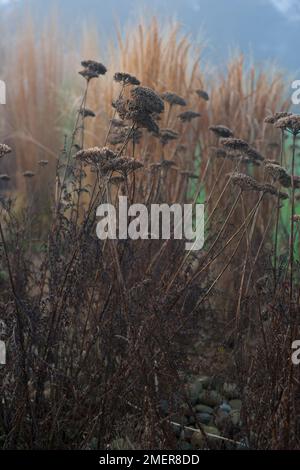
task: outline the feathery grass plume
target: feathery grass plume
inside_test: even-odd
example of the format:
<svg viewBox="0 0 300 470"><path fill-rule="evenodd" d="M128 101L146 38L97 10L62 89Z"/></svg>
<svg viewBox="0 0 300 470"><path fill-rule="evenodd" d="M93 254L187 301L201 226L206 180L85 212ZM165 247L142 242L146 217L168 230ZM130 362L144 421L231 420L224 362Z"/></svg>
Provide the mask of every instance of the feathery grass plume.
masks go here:
<svg viewBox="0 0 300 470"><path fill-rule="evenodd" d="M2 158L6 155L12 152L12 149L8 146L5 144L0 144L0 158Z"/></svg>
<svg viewBox="0 0 300 470"><path fill-rule="evenodd" d="M300 115L292 114L286 117L280 118L280 119L276 121L275 126L277 128L288 131L294 135L297 135L300 131Z"/></svg>
<svg viewBox="0 0 300 470"><path fill-rule="evenodd" d="M255 149L253 147L249 147L245 149L244 152L246 155L248 157L254 160L254 161L258 161L262 162L265 160L263 156Z"/></svg>
<svg viewBox="0 0 300 470"><path fill-rule="evenodd" d="M244 191L260 191L260 184L252 177L248 175L241 173L237 172L233 172L228 175L230 177L231 181L233 184L238 186Z"/></svg>
<svg viewBox="0 0 300 470"><path fill-rule="evenodd" d="M279 191L277 188L270 184L266 183L260 185L260 190L266 193L280 198L281 199L288 199L289 197L289 195L287 193Z"/></svg>
<svg viewBox="0 0 300 470"><path fill-rule="evenodd" d="M48 165L49 163L49 161L47 160L40 160L39 162L38 160L38 165L42 167L44 167Z"/></svg>
<svg viewBox="0 0 300 470"><path fill-rule="evenodd" d="M7 182L11 180L10 176L6 174L0 174L0 180L3 181Z"/></svg>
<svg viewBox="0 0 300 470"><path fill-rule="evenodd" d="M107 69L102 63L92 60L85 60L81 62L81 64L84 68L85 69L90 71L93 72L99 76L100 75L105 75L107 71Z"/></svg>
<svg viewBox="0 0 300 470"><path fill-rule="evenodd" d="M272 124L274 125L278 120L286 117L292 115L292 113L288 112L277 112L273 115L270 115L266 117L265 116L264 123L268 124Z"/></svg>
<svg viewBox="0 0 300 470"><path fill-rule="evenodd" d="M209 96L207 92L201 89L197 89L199 90L196 90L196 94L202 99L205 101L209 101Z"/></svg>
<svg viewBox="0 0 300 470"><path fill-rule="evenodd" d="M192 111L186 111L178 115L178 117L183 123L190 122L194 119L200 117L201 117L201 113L196 112Z"/></svg>
<svg viewBox="0 0 300 470"><path fill-rule="evenodd" d="M162 96L162 99L168 103L170 104L168 105L175 106L173 105L183 106L183 107L187 105L185 99L173 92L167 92L169 91L162 93L161 98Z"/></svg>
<svg viewBox="0 0 300 470"><path fill-rule="evenodd" d="M96 114L91 109L87 108L84 108L79 111L79 112L83 118L90 117L94 118L95 116L96 118Z"/></svg>
<svg viewBox="0 0 300 470"><path fill-rule="evenodd" d="M212 132L216 135L221 138L229 138L234 137L234 134L232 130L225 126L221 125L218 125L214 126L210 126L209 129Z"/></svg>
<svg viewBox="0 0 300 470"><path fill-rule="evenodd" d="M34 177L35 175L35 173L31 171L26 171L23 173L23 177L30 179Z"/></svg>
<svg viewBox="0 0 300 470"><path fill-rule="evenodd" d="M161 142L164 147L168 142L178 139L179 135L178 133L170 129L160 129L159 137Z"/></svg>
<svg viewBox="0 0 300 470"><path fill-rule="evenodd" d="M248 149L249 151L249 144L245 141L241 139L235 138L221 138L220 140L220 144L226 148L233 151L237 151L246 152Z"/></svg>
<svg viewBox="0 0 300 470"><path fill-rule="evenodd" d="M115 73L114 78L115 81L119 83L123 83L126 87L126 85L131 85L138 86L140 85L140 81L134 76L127 73L123 73L119 72L117 73Z"/></svg>

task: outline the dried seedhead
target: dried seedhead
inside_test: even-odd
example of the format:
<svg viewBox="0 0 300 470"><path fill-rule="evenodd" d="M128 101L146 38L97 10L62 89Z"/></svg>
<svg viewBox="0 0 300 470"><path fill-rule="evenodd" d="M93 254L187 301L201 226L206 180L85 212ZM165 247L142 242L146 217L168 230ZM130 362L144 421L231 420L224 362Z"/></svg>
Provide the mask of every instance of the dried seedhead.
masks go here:
<svg viewBox="0 0 300 470"><path fill-rule="evenodd" d="M186 106L187 104L185 100L185 99L173 92L167 92L169 91L165 92L161 95L162 99L168 103L172 106L176 105L181 106Z"/></svg>
<svg viewBox="0 0 300 470"><path fill-rule="evenodd" d="M178 117L183 123L190 122L195 119L201 117L201 113L196 112L192 111L186 111L178 115Z"/></svg>
<svg viewBox="0 0 300 470"><path fill-rule="evenodd" d="M119 73L115 73L114 78L115 81L119 83L121 83L126 86L127 85L139 86L140 84L140 82L136 77L129 74L128 73L124 73L118 72Z"/></svg>
<svg viewBox="0 0 300 470"><path fill-rule="evenodd" d="M229 138L234 137L234 134L232 130L225 126L221 125L218 125L214 126L210 126L209 129L212 132L218 137L223 138Z"/></svg>

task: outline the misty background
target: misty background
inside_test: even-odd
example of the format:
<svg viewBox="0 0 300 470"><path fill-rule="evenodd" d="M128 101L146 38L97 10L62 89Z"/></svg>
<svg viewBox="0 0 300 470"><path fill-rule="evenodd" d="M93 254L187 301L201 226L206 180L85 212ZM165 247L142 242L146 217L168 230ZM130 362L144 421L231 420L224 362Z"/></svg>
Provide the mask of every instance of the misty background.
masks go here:
<svg viewBox="0 0 300 470"><path fill-rule="evenodd" d="M253 58L257 62L271 62L296 74L300 68L298 56L298 46L300 38L300 0L294 0L116 0L0 0L3 19L6 15L8 22L13 9L22 17L29 6L34 13L38 24L42 25L44 18L51 14L53 10L57 11L61 22L66 31L74 31L85 23L97 25L102 37L112 36L116 24L125 27L129 22L141 17L147 18L155 14L163 19L172 18L178 20L182 26L184 32L190 33L194 41L205 39L206 46L205 56L211 61L225 64L229 54L238 50Z"/></svg>

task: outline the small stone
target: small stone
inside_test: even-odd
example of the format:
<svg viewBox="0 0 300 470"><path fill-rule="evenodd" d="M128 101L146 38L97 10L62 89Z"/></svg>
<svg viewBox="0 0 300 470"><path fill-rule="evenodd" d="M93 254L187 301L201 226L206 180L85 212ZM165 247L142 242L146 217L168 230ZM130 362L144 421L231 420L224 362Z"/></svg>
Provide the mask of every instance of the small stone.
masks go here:
<svg viewBox="0 0 300 470"><path fill-rule="evenodd" d="M223 388L223 393L226 398L230 400L239 398L239 393L237 385L233 383L224 383Z"/></svg>
<svg viewBox="0 0 300 470"><path fill-rule="evenodd" d="M230 413L231 409L232 409L230 405L226 403L222 403L220 406L220 410L227 413Z"/></svg>
<svg viewBox="0 0 300 470"><path fill-rule="evenodd" d="M181 406L181 410L182 414L183 414L188 417L192 414L191 410L188 404L186 403L185 403Z"/></svg>
<svg viewBox="0 0 300 470"><path fill-rule="evenodd" d="M218 428L223 429L230 421L230 417L228 412L223 411L219 408L216 414L215 419L215 424Z"/></svg>
<svg viewBox="0 0 300 470"><path fill-rule="evenodd" d="M203 428L206 433L215 435L220 436L220 432L216 427L212 426L205 426L204 424Z"/></svg>
<svg viewBox="0 0 300 470"><path fill-rule="evenodd" d="M195 408L196 412L202 413L206 413L213 414L213 408L210 407L206 405L202 404L197 404Z"/></svg>
<svg viewBox="0 0 300 470"><path fill-rule="evenodd" d="M204 389L207 389L211 384L212 379L211 378L207 376L202 376L204 377L200 377L199 380L202 385L203 390Z"/></svg>
<svg viewBox="0 0 300 470"><path fill-rule="evenodd" d="M192 437L191 440L191 445L194 447L192 448L201 449L205 444L205 439L202 433L200 432L195 432Z"/></svg>
<svg viewBox="0 0 300 470"><path fill-rule="evenodd" d="M212 419L212 418L211 414L207 413L197 413L196 416L198 420L201 424L208 425L209 425Z"/></svg>
<svg viewBox="0 0 300 470"><path fill-rule="evenodd" d="M238 399L234 399L236 400L231 400L229 403L233 411L234 410L241 410L242 406L242 401Z"/></svg>
<svg viewBox="0 0 300 470"><path fill-rule="evenodd" d="M222 403L222 397L217 391L211 390L213 391L204 391L200 394L199 398L199 402L202 404L209 406L214 407Z"/></svg>
<svg viewBox="0 0 300 470"><path fill-rule="evenodd" d="M240 411L238 410L232 410L230 413L230 417L233 424L233 425L238 426L240 422Z"/></svg>

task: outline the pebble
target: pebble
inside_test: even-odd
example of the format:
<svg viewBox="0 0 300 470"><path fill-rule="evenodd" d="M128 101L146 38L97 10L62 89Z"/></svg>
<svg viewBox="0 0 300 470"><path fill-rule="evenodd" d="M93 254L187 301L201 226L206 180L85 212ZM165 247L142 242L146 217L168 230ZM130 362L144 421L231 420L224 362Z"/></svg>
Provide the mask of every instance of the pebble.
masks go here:
<svg viewBox="0 0 300 470"><path fill-rule="evenodd" d="M230 405L226 403L222 403L219 408L220 408L221 411L228 413L230 413L230 412L232 409Z"/></svg>
<svg viewBox="0 0 300 470"><path fill-rule="evenodd" d="M205 405L209 406L214 407L223 402L222 397L217 391L211 390L213 391L204 391L200 394L199 398L199 402Z"/></svg>
<svg viewBox="0 0 300 470"><path fill-rule="evenodd" d="M196 416L198 420L201 424L208 425L209 425L212 419L212 418L211 414L207 413L197 413Z"/></svg>
<svg viewBox="0 0 300 470"><path fill-rule="evenodd" d="M191 440L191 444L193 447L194 448L198 449L202 448L205 444L205 439L202 433L200 432L195 432L192 437Z"/></svg>
<svg viewBox="0 0 300 470"><path fill-rule="evenodd" d="M206 413L213 414L213 408L203 404L197 404L195 408L196 412L202 413Z"/></svg>
<svg viewBox="0 0 300 470"><path fill-rule="evenodd" d="M230 423L230 414L226 412L219 409L216 414L215 420L215 424L218 428L222 429L226 426L229 421Z"/></svg>
<svg viewBox="0 0 300 470"><path fill-rule="evenodd" d="M216 427L212 426L205 426L204 424L203 428L205 432L209 434L213 434L219 436L220 436L220 432Z"/></svg>
<svg viewBox="0 0 300 470"><path fill-rule="evenodd" d="M241 410L242 406L242 401L238 399L234 399L236 400L231 400L229 403L232 409L235 410Z"/></svg>
<svg viewBox="0 0 300 470"><path fill-rule="evenodd" d="M240 411L238 410L232 410L230 413L230 417L233 424L233 425L238 426L240 422Z"/></svg>

